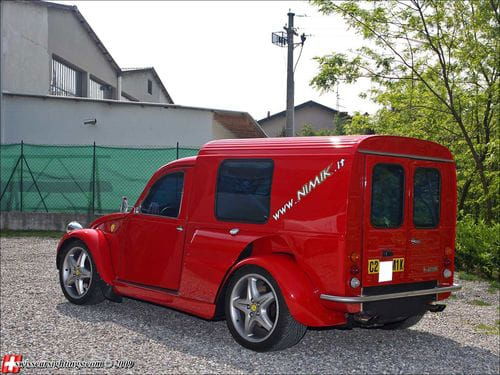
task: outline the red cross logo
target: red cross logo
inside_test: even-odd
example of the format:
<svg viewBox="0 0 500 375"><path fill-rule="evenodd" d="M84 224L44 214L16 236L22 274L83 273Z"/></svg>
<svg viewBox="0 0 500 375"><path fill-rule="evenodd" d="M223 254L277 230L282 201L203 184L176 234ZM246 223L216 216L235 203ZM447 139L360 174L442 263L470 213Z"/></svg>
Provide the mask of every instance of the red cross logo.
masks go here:
<svg viewBox="0 0 500 375"><path fill-rule="evenodd" d="M19 372L21 368L18 363L22 361L22 355L21 355L7 354L9 355L4 355L2 362L1 372L4 373L19 373Z"/></svg>

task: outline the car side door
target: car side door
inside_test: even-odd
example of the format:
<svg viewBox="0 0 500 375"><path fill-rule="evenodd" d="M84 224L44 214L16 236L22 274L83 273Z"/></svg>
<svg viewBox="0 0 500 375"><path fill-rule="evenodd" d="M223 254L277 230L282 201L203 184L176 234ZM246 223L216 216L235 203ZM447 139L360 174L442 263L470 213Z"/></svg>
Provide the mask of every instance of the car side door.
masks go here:
<svg viewBox="0 0 500 375"><path fill-rule="evenodd" d="M184 241L184 230L186 219L186 198L184 192L186 169L173 169L161 176L154 182L142 201L137 204L132 214L128 217L126 225L126 240L124 244L124 252L121 261L119 277L122 281L146 287L160 288L169 291L175 291L179 288Z"/></svg>

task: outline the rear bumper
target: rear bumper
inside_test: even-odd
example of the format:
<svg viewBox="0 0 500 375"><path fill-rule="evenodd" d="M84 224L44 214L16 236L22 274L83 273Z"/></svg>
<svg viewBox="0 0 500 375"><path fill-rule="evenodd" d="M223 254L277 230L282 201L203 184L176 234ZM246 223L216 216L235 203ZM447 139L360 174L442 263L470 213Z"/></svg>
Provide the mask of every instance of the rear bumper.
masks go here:
<svg viewBox="0 0 500 375"><path fill-rule="evenodd" d="M378 295L362 296L338 296L323 294L320 295L320 298L324 300L343 303L361 303L385 300L409 297L426 295L430 295L442 293L446 293L455 291L459 290L463 287L459 284L455 284L451 286L441 287L437 287L430 289L425 289L408 291L396 293L382 294Z"/></svg>

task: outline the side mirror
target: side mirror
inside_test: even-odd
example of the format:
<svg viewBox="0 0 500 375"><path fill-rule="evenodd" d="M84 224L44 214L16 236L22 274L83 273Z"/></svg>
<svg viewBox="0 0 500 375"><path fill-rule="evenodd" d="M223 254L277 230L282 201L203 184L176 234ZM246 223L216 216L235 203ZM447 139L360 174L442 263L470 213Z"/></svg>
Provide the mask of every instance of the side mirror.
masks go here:
<svg viewBox="0 0 500 375"><path fill-rule="evenodd" d="M123 196L122 199L120 207L120 212L123 213L127 213L128 211L128 201L126 196Z"/></svg>

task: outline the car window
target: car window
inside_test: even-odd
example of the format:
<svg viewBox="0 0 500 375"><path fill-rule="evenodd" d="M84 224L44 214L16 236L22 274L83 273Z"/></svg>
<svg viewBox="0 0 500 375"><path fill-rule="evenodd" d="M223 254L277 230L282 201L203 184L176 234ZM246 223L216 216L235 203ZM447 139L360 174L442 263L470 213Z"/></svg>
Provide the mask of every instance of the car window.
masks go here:
<svg viewBox="0 0 500 375"><path fill-rule="evenodd" d="M270 204L270 197L273 169L273 161L268 159L244 159L242 160L227 160L222 163L219 169L216 197L216 216L218 220L249 222L254 223L262 223L266 222L269 216Z"/></svg>
<svg viewBox="0 0 500 375"><path fill-rule="evenodd" d="M141 206L141 213L170 217L177 217L180 209L183 187L184 174L181 172L176 172L165 176L158 180L152 187L149 193Z"/></svg>
<svg viewBox="0 0 500 375"><path fill-rule="evenodd" d="M420 228L430 228L437 227L439 223L440 209L440 188L441 180L439 171L434 168L416 168L414 176L414 191L413 214L413 219L415 227Z"/></svg>
<svg viewBox="0 0 500 375"><path fill-rule="evenodd" d="M403 218L404 196L404 170L402 166L397 164L378 164L373 168L372 181L371 214L371 222L374 227L383 228L397 228L402 224Z"/></svg>

